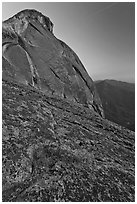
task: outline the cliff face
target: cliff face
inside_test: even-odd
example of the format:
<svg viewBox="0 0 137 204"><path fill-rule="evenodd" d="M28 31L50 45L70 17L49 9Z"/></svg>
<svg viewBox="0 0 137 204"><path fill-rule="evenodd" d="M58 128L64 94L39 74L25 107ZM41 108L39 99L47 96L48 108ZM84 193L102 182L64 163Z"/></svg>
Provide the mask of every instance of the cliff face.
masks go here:
<svg viewBox="0 0 137 204"><path fill-rule="evenodd" d="M99 99L94 88L94 85L77 56L66 44L56 39L52 33L52 24L49 19L37 12L27 10L18 14L4 23L3 32L3 104L2 115L3 123L2 150L3 158L2 162L3 172L2 198L4 202L53 202L57 201L66 202L101 202L118 202L135 201L135 179L134 152L135 144L133 132L104 119L99 115L103 114Z"/></svg>
<svg viewBox="0 0 137 204"><path fill-rule="evenodd" d="M26 85L32 86L42 91L43 92L47 92L60 97L69 99L70 100L84 105L97 112L103 117L103 111L101 103L92 81L78 57L65 43L57 39L53 34L53 25L49 18L44 16L40 13L34 10L24 10L8 20L3 23L3 78L8 79L22 83Z"/></svg>

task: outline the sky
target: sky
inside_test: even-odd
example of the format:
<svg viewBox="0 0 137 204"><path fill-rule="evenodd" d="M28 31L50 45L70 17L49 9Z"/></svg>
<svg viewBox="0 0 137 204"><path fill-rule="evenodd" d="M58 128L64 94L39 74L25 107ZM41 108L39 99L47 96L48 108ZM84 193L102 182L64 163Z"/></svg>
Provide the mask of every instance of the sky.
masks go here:
<svg viewBox="0 0 137 204"><path fill-rule="evenodd" d="M43 15L48 16L54 25L53 31L55 36L66 43L69 46L76 52L87 71L93 80L112 79L124 81L129 82L135 82L135 4L132 2L2 2L2 15L3 21L11 17L20 11L24 9L35 9L41 12Z"/></svg>

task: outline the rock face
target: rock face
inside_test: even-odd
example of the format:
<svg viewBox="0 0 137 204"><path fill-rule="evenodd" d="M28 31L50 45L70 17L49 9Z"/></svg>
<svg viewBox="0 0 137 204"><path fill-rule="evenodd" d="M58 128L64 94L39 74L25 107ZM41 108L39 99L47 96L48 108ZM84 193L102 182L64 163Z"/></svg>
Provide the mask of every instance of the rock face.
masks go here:
<svg viewBox="0 0 137 204"><path fill-rule="evenodd" d="M92 82L80 62L78 60L79 68L72 69L72 64L78 59L72 51L66 45L55 38L52 33L52 25L47 17L39 18L33 11L33 17L38 17L39 26L44 23L43 27L36 32L34 28L32 33L32 39L30 39L30 31L33 26L37 28L35 24L32 26L27 24L25 20L29 13L28 11L22 12L11 19L4 23L4 27L3 60L3 107L2 111L3 115L3 136L2 140L3 146L3 175L2 196L3 202L69 202L88 202L107 201L120 202L135 201L135 175L134 132L119 126L101 117L98 110L102 110L97 96ZM67 95L68 92L59 90L57 84L61 84L60 87L71 87L72 83L69 85L68 81L73 79L77 80L77 86L81 84L83 93L85 87L85 97L89 92L90 96L86 100L92 99L92 104L88 107L81 99L81 95L76 95L75 90ZM66 57L56 57L60 52L55 52L55 55L52 54L58 46L61 46ZM42 61L48 59L48 56L52 56L54 61L44 62ZM45 53L42 46L45 41L48 47ZM44 41L44 37L40 37L39 31L50 40ZM56 69L56 65L61 62L65 64ZM14 39L22 41L22 47ZM98 108L92 108L95 102ZM54 46L54 49L50 50L50 46ZM51 94L50 90L54 90L54 94ZM11 43L9 39L9 34L11 37ZM65 92L66 97L62 96ZM26 29L30 29L28 33ZM42 56L44 52L45 58ZM69 72L72 71L72 76ZM32 81L32 76L35 76ZM77 90L79 93L80 87ZM56 73L55 76L52 71Z"/></svg>
<svg viewBox="0 0 137 204"><path fill-rule="evenodd" d="M53 34L53 25L49 18L34 10L24 10L8 20L3 23L3 28L2 32L3 36L3 78L13 80L22 83L26 85L33 86L38 89L44 92L48 92L54 95L74 101L84 105L94 110L103 116L103 111L101 103L92 80L89 76L84 67L75 53L63 42L57 39Z"/></svg>
<svg viewBox="0 0 137 204"><path fill-rule="evenodd" d="M97 81L95 84L101 100L102 102L103 107L105 116L105 118L125 127L131 130L135 131L135 84L131 83L124 82L113 80L104 80L102 81Z"/></svg>

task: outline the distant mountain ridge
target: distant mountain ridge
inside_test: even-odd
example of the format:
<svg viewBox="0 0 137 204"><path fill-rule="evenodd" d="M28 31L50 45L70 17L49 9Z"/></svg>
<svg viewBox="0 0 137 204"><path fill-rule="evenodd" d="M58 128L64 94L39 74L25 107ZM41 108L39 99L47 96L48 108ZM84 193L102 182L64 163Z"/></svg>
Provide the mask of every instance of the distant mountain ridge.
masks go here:
<svg viewBox="0 0 137 204"><path fill-rule="evenodd" d="M115 80L111 80L105 79L107 80L100 80L95 82L98 93L101 99L105 115L106 118L127 128L134 131L135 129L135 84L133 83L124 82Z"/></svg>

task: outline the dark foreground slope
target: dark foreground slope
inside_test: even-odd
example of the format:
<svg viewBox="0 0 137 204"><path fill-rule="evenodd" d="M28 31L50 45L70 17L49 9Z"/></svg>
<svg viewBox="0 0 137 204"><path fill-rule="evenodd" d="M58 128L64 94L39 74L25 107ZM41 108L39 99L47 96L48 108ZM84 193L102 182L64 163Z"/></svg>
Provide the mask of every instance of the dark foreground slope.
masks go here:
<svg viewBox="0 0 137 204"><path fill-rule="evenodd" d="M134 201L134 133L108 121L103 119L93 111L77 103L73 103L66 99L57 98L30 88L26 86L4 80L3 83L3 201L32 201L82 201L113 201L117 202Z"/></svg>
<svg viewBox="0 0 137 204"><path fill-rule="evenodd" d="M105 115L106 118L123 126L131 130L135 131L135 84L129 83L113 80L103 80L105 81L100 81L96 82L96 87L102 102L103 107Z"/></svg>

